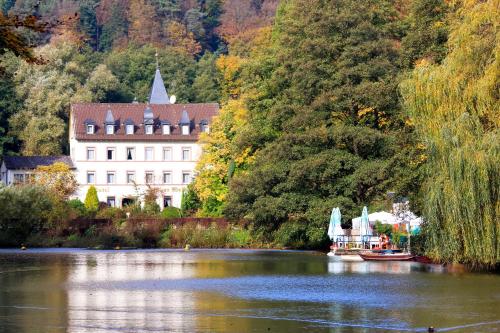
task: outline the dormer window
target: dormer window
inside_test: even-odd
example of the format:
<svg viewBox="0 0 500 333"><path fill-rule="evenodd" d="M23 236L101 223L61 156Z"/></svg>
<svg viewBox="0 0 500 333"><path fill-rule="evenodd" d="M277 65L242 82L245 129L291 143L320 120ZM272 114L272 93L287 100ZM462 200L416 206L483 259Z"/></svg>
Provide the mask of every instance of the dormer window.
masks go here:
<svg viewBox="0 0 500 333"><path fill-rule="evenodd" d="M106 116L104 124L105 124L105 128L106 134L111 135L113 135L115 130L115 121L111 110L108 110Z"/></svg>
<svg viewBox="0 0 500 333"><path fill-rule="evenodd" d="M85 126L85 130L86 134L95 134L95 126L96 124L94 120L90 119L86 119L84 122Z"/></svg>
<svg viewBox="0 0 500 333"><path fill-rule="evenodd" d="M88 124L90 125L86 125L86 134L94 134L94 129L95 131L94 125Z"/></svg>
<svg viewBox="0 0 500 333"><path fill-rule="evenodd" d="M145 125L145 133L149 135L153 134L153 125Z"/></svg>
<svg viewBox="0 0 500 333"><path fill-rule="evenodd" d="M106 134L110 135L114 134L114 125L106 125Z"/></svg>
<svg viewBox="0 0 500 333"><path fill-rule="evenodd" d="M131 135L134 134L134 125L130 124L127 124L125 130L126 128L126 133L127 135Z"/></svg>
<svg viewBox="0 0 500 333"><path fill-rule="evenodd" d="M189 135L190 133L190 126L191 122L188 114L186 110L183 110L181 118L179 124L181 128L181 131L182 135Z"/></svg>
<svg viewBox="0 0 500 333"><path fill-rule="evenodd" d="M206 120L202 120L200 123L200 131L206 133L210 132L209 131L209 129L208 122Z"/></svg>
<svg viewBox="0 0 500 333"><path fill-rule="evenodd" d="M170 135L171 133L170 124L163 124L162 127L162 131L164 135Z"/></svg>

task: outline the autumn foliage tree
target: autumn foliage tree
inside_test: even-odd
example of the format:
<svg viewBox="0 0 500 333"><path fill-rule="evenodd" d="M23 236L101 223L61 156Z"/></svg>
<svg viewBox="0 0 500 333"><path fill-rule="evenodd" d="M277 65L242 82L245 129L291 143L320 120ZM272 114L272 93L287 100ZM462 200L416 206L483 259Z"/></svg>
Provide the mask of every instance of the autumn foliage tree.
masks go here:
<svg viewBox="0 0 500 333"><path fill-rule="evenodd" d="M33 180L36 184L44 187L60 199L66 200L77 190L78 186L74 173L67 164L61 162L57 162L47 166L38 166L35 170Z"/></svg>
<svg viewBox="0 0 500 333"><path fill-rule="evenodd" d="M500 159L499 138L500 119L499 115L500 105L498 92L500 67L499 24L500 12L497 0L482 1L463 1L451 26L448 47L450 51L440 65L424 59L418 63L410 78L401 84L406 107L416 128L417 134L426 144L427 163L425 180L422 190L426 223L424 229L427 240L427 254L437 260L466 263L472 266L493 268L500 260L500 202L499 198L500 178L498 163Z"/></svg>

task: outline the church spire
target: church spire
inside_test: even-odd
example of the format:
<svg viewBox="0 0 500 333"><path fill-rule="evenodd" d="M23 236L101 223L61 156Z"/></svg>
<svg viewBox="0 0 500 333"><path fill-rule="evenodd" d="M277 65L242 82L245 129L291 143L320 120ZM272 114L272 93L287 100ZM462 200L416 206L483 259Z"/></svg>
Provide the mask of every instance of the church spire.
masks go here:
<svg viewBox="0 0 500 333"><path fill-rule="evenodd" d="M150 104L170 104L169 96L168 96L161 74L159 68L158 57L158 53L155 54L156 60L156 70L153 85L151 89L149 101Z"/></svg>

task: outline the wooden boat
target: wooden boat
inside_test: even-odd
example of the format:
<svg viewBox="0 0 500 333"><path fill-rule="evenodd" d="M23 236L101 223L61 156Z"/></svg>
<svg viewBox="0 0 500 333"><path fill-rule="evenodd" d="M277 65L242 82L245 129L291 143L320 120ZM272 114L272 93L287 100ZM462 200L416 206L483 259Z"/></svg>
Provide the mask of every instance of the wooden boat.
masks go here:
<svg viewBox="0 0 500 333"><path fill-rule="evenodd" d="M359 255L359 249L348 249L350 250L334 248L332 246L331 250L332 249L327 255L335 261L363 261L363 260Z"/></svg>
<svg viewBox="0 0 500 333"><path fill-rule="evenodd" d="M359 255L363 260L368 261L408 261L413 259L415 256L410 253L404 253L400 250L376 250L372 251L368 251L359 253Z"/></svg>

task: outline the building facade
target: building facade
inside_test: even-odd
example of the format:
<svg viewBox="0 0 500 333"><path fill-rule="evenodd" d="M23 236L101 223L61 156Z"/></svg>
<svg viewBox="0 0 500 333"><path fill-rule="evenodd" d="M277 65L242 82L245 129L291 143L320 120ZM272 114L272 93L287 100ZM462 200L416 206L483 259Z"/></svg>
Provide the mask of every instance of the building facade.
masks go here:
<svg viewBox="0 0 500 333"><path fill-rule="evenodd" d="M0 166L0 182L5 186L28 183L33 176L36 168L39 166L47 166L58 162L67 164L73 170L75 169L69 156L5 156Z"/></svg>
<svg viewBox="0 0 500 333"><path fill-rule="evenodd" d="M201 147L198 142L200 133L209 131L212 118L218 113L219 106L215 103L195 104L174 104L175 100L168 96L159 70L157 68L150 96L149 103L95 103L75 104L71 106L69 130L70 156L76 171L76 178L80 185L76 196L83 201L91 184L97 188L99 200L111 206L124 206L139 198L150 188L154 188L158 192L157 201L161 208L172 206L180 207L182 192L193 179L195 166L201 154Z"/></svg>

